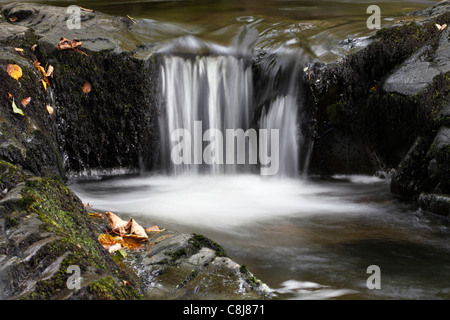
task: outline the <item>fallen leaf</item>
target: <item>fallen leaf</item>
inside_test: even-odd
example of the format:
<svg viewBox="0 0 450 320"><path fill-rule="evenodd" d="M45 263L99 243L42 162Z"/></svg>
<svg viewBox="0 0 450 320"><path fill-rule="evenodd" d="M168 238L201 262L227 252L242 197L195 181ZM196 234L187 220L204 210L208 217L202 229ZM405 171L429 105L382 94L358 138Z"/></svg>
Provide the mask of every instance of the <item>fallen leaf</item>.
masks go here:
<svg viewBox="0 0 450 320"><path fill-rule="evenodd" d="M138 24L137 23L134 19L135 18L133 18L128 15L127 16L134 24Z"/></svg>
<svg viewBox="0 0 450 320"><path fill-rule="evenodd" d="M24 99L21 101L22 106L25 107L30 103L31 99L31 97L28 97Z"/></svg>
<svg viewBox="0 0 450 320"><path fill-rule="evenodd" d="M12 94L11 95L8 91L8 100L12 98L13 97Z"/></svg>
<svg viewBox="0 0 450 320"><path fill-rule="evenodd" d="M157 226L152 226L145 229L146 232L158 232L163 231L166 229L161 229Z"/></svg>
<svg viewBox="0 0 450 320"><path fill-rule="evenodd" d="M126 222L112 212L106 212L107 220L112 232L126 238L140 242L149 240L145 231L135 220L131 218L128 222Z"/></svg>
<svg viewBox="0 0 450 320"><path fill-rule="evenodd" d="M14 101L14 98L12 104L13 112L21 115L24 116L24 114L22 110L17 107Z"/></svg>
<svg viewBox="0 0 450 320"><path fill-rule="evenodd" d="M109 225L113 232L115 232L121 235L126 233L126 227L128 223L124 221L119 217L113 213L111 212L106 212L105 214L107 217L107 221Z"/></svg>
<svg viewBox="0 0 450 320"><path fill-rule="evenodd" d="M32 51L35 51L35 49L37 46L37 44L34 44L31 48Z"/></svg>
<svg viewBox="0 0 450 320"><path fill-rule="evenodd" d="M20 52L23 56L24 49L20 48L15 48L13 49L17 52Z"/></svg>
<svg viewBox="0 0 450 320"><path fill-rule="evenodd" d="M96 218L103 218L103 215L100 213L94 212L96 213L89 213L89 216Z"/></svg>
<svg viewBox="0 0 450 320"><path fill-rule="evenodd" d="M122 249L122 246L115 238L108 234L100 234L98 238L98 240L103 247L110 253L114 253L114 252Z"/></svg>
<svg viewBox="0 0 450 320"><path fill-rule="evenodd" d="M45 90L47 90L47 85L46 81L42 80L40 80Z"/></svg>
<svg viewBox="0 0 450 320"><path fill-rule="evenodd" d="M441 24L435 24L436 28L440 31L443 31L447 26L447 24L439 25Z"/></svg>
<svg viewBox="0 0 450 320"><path fill-rule="evenodd" d="M45 77L49 77L53 75L54 67L51 65L50 64L47 68L47 71L45 73Z"/></svg>
<svg viewBox="0 0 450 320"><path fill-rule="evenodd" d="M133 236L133 235L138 237L147 239L148 237L143 227L136 223L134 219L130 219L128 223L129 227L129 231L128 234Z"/></svg>
<svg viewBox="0 0 450 320"><path fill-rule="evenodd" d="M12 22L18 21L16 20L19 18L16 17L12 17L8 19Z"/></svg>
<svg viewBox="0 0 450 320"><path fill-rule="evenodd" d="M77 49L75 48L82 45L82 43L79 39L75 38L72 40L67 39L63 37L62 37L59 42L57 46L57 47L59 50L63 50L72 49L81 53L82 53L87 56L88 55L84 52Z"/></svg>
<svg viewBox="0 0 450 320"><path fill-rule="evenodd" d="M49 114L52 115L54 111L53 107L49 106L51 105L46 105L46 108Z"/></svg>
<svg viewBox="0 0 450 320"><path fill-rule="evenodd" d="M21 77L22 77L22 71L21 67L16 64L8 64L6 70L9 75L13 78L17 80Z"/></svg>
<svg viewBox="0 0 450 320"><path fill-rule="evenodd" d="M89 207L89 208L93 206L88 203L87 204L83 203L83 206L86 207L84 208Z"/></svg>
<svg viewBox="0 0 450 320"><path fill-rule="evenodd" d="M122 280L124 286L130 285L130 282L126 281L127 280Z"/></svg>
<svg viewBox="0 0 450 320"><path fill-rule="evenodd" d="M87 94L88 93L92 90L92 86L91 85L87 80L83 86L83 92Z"/></svg>
<svg viewBox="0 0 450 320"><path fill-rule="evenodd" d="M94 12L94 10L81 7L78 7L83 11L90 12Z"/></svg>
<svg viewBox="0 0 450 320"><path fill-rule="evenodd" d="M126 257L127 255L125 250L121 248L122 249L117 250L117 251L122 257Z"/></svg>

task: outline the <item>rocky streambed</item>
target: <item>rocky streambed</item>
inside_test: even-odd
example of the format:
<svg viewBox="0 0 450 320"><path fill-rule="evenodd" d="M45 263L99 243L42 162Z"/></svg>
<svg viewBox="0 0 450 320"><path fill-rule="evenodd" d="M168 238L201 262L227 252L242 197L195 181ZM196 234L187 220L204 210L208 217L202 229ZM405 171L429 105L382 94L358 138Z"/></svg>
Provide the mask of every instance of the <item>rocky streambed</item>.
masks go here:
<svg viewBox="0 0 450 320"><path fill-rule="evenodd" d="M96 239L106 228L106 221L93 216L67 185L68 176L95 173L133 173L158 169L160 152L157 115L158 58L148 54L151 45L139 43L129 31L134 21L83 10L82 19L90 28L67 30L67 9L34 4L15 3L1 6L0 22L0 101L0 299L162 299L205 298L262 299L272 297L272 292L245 267L234 262L220 245L200 235L174 233L170 230L150 235L149 242L141 249L128 252L126 258L109 254ZM309 120L299 125L306 127L314 143L310 171L325 177L338 173L392 174L392 192L418 203L423 209L446 217L450 214L449 121L449 28L439 30L435 24L443 25L449 22L450 1L441 1L433 7L413 14L414 18L377 32L366 47L334 63L309 65L308 73L301 73ZM59 50L57 46L61 37L82 40L79 50ZM21 66L22 76L16 80L6 72L7 65ZM71 288L74 270L80 270L80 288ZM39 64L47 72L50 65L55 69L49 77L39 69ZM92 86L91 92L82 91L86 81ZM257 75L259 59L254 58L254 70ZM32 99L25 107L20 102L28 97ZM14 113L13 102L24 114Z"/></svg>

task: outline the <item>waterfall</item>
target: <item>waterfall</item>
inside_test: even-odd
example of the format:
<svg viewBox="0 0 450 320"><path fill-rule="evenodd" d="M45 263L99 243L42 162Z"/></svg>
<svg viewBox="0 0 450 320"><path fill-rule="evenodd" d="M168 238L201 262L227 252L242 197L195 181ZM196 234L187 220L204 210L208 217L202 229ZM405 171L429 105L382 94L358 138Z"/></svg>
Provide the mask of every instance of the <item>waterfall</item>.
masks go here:
<svg viewBox="0 0 450 320"><path fill-rule="evenodd" d="M268 131L268 144L267 155L273 158L276 154L270 148L275 137L279 138L279 144L275 145L279 150L279 174L285 176L294 176L298 174L299 160L299 149L298 116L297 77L299 70L295 56L286 54L282 60L278 55L261 64L267 80L263 88L258 88L258 93L255 92L255 82L251 59L244 56L224 55L180 55L164 53L160 60L160 125L162 164L164 170L170 174L198 173L215 174L246 172L256 172L261 164L252 162L261 151L251 145L253 137L260 142L254 144L261 149L261 129ZM245 162L238 155L237 146L232 150L227 146L231 138L227 135L230 129L245 136ZM271 93L261 104L259 93ZM278 136L272 136L272 129L278 130ZM209 162L204 159L205 155L211 155ZM258 107L262 108L262 112L255 112ZM260 118L256 120L256 114L261 114ZM174 155L180 159L174 162Z"/></svg>

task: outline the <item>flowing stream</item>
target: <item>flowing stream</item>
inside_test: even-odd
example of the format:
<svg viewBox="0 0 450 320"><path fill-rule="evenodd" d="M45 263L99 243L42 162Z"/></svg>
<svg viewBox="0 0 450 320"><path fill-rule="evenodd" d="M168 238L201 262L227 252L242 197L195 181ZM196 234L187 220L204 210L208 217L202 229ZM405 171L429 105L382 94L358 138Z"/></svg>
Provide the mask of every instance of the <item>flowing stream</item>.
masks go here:
<svg viewBox="0 0 450 320"><path fill-rule="evenodd" d="M154 44L150 53L158 55L160 66L160 86L159 90L162 172L138 176L100 177L87 181L73 181L72 188L84 200L99 210L113 211L125 218L133 217L142 225L157 225L177 231L204 234L224 246L235 261L248 267L256 276L275 290L279 299L449 299L450 248L448 223L426 214L394 198L389 191L389 178L357 176L336 176L326 182L307 175L310 143L299 125L304 119L302 94L298 76L310 60L334 60L365 43L368 33L366 25L368 1L182 1L88 2L58 1L50 3L67 5L73 3L114 14L126 12L140 21L134 28L134 36ZM413 10L431 5L433 1L381 2L384 24L389 24ZM278 136L270 136L264 151L272 156L270 165L275 165L275 146L279 152L275 175L261 175L261 143L254 148L253 142L261 141L263 133L278 130ZM227 147L228 130L247 132L245 154L240 158L236 148ZM381 271L381 289L369 289L367 267L377 265ZM259 74L254 73L251 60L260 52L270 53L261 57ZM256 87L256 76L265 79ZM251 161L256 155L260 157L256 163ZM277 137L280 144L272 145ZM257 135L253 141L252 129Z"/></svg>

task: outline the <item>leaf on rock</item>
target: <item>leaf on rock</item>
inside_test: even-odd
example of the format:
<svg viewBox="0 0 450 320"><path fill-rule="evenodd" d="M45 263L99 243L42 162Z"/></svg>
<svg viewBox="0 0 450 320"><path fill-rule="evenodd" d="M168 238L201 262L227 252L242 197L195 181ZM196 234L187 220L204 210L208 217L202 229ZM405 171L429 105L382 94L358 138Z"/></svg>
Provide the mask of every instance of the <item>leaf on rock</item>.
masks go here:
<svg viewBox="0 0 450 320"><path fill-rule="evenodd" d="M22 106L25 107L30 103L31 99L31 97L28 97L24 99L21 101Z"/></svg>
<svg viewBox="0 0 450 320"><path fill-rule="evenodd" d="M13 97L11 93L8 92L7 95L8 93L8 100L12 98Z"/></svg>
<svg viewBox="0 0 450 320"><path fill-rule="evenodd" d="M103 215L101 213L95 212L93 213L89 213L89 216L96 218L103 218Z"/></svg>
<svg viewBox="0 0 450 320"><path fill-rule="evenodd" d="M130 219L129 223L128 221L129 229L129 235L133 235L138 237L147 239L148 237L143 227L138 224L134 219Z"/></svg>
<svg viewBox="0 0 450 320"><path fill-rule="evenodd" d="M23 56L24 49L20 48L15 48L13 49L17 52L20 52Z"/></svg>
<svg viewBox="0 0 450 320"><path fill-rule="evenodd" d="M6 70L9 75L13 78L17 80L21 77L22 77L22 71L21 67L16 64L8 64Z"/></svg>
<svg viewBox="0 0 450 320"><path fill-rule="evenodd" d="M128 223L124 221L119 217L113 213L111 212L106 212L107 220L108 223L113 232L117 233L117 234L121 235L126 233L126 230L125 232Z"/></svg>
<svg viewBox="0 0 450 320"><path fill-rule="evenodd" d="M52 115L54 111L53 107L49 106L51 105L46 105L46 108L49 114Z"/></svg>
<svg viewBox="0 0 450 320"><path fill-rule="evenodd" d="M114 252L119 250L123 248L122 247L121 244L114 239L115 238L108 234L100 234L98 238L98 240L103 247L110 253L114 253Z"/></svg>
<svg viewBox="0 0 450 320"><path fill-rule="evenodd" d="M21 115L24 116L24 114L22 110L17 107L14 101L14 98L12 104L13 112Z"/></svg>
<svg viewBox="0 0 450 320"><path fill-rule="evenodd" d="M79 39L75 38L72 40L62 37L59 42L57 46L58 49L61 50L65 50L72 49L79 52L85 54L83 55L87 55L86 53L75 48L82 45L82 43Z"/></svg>
<svg viewBox="0 0 450 320"><path fill-rule="evenodd" d="M49 77L53 75L54 67L51 65L50 64L47 68L47 70L44 75L45 77Z"/></svg>
<svg viewBox="0 0 450 320"><path fill-rule="evenodd" d="M46 92L47 88L47 84L44 80L40 80Z"/></svg>
<svg viewBox="0 0 450 320"><path fill-rule="evenodd" d="M83 86L83 92L87 94L87 93L91 92L92 88L91 84L90 84L87 80Z"/></svg>
<svg viewBox="0 0 450 320"><path fill-rule="evenodd" d="M134 219L131 219L127 222L126 222L112 212L106 212L107 220L112 232L129 239L131 238L138 241L147 241L148 237L143 227L138 224Z"/></svg>
<svg viewBox="0 0 450 320"><path fill-rule="evenodd" d="M161 229L157 226L152 226L145 229L146 232L160 232L165 230L166 229Z"/></svg>

